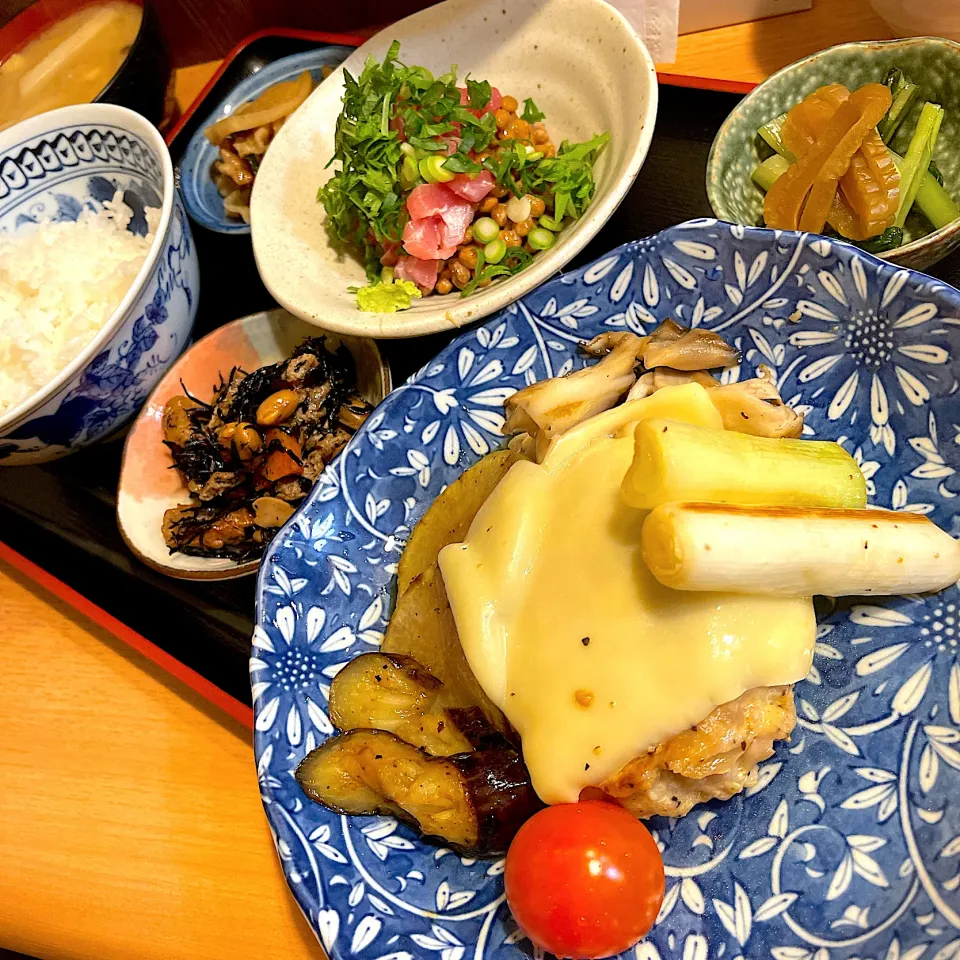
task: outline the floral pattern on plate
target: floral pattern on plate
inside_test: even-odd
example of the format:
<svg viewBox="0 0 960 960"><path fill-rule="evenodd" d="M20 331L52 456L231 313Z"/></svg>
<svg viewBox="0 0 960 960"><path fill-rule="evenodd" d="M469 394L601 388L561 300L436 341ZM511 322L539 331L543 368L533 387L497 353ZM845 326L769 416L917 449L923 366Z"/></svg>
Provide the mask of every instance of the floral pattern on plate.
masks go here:
<svg viewBox="0 0 960 960"><path fill-rule="evenodd" d="M302 756L333 732L326 710L330 681L347 660L380 644L389 617L397 560L410 529L440 491L470 464L501 443L502 401L527 383L584 366L577 344L606 329L648 332L665 317L719 331L743 350L743 362L723 378L751 377L761 363L774 371L783 396L806 413L807 435L838 440L861 462L874 504L925 514L956 535L960 532L956 498L960 490L960 293L928 277L892 267L841 242L699 220L624 246L580 270L559 277L452 343L380 406L269 551L261 568L251 670L258 769L263 800L290 886L332 958L516 958L538 954L514 925L501 895L503 862L474 861L425 843L391 818L341 818L305 799L292 774ZM761 769L759 784L740 797L699 807L683 819L650 821L666 864L667 893L655 929L629 956L642 960L772 957L776 960L947 960L960 955L960 809L948 801L960 787L960 592L955 585L938 596L818 602L819 630L814 666L796 690L799 720L794 734Z"/></svg>

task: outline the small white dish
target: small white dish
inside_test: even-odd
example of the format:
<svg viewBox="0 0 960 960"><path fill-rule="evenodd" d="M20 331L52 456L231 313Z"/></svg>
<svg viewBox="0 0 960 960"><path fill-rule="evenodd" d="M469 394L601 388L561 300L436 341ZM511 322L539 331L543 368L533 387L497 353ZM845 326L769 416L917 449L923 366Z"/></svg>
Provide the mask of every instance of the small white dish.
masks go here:
<svg viewBox="0 0 960 960"><path fill-rule="evenodd" d="M170 552L160 531L165 510L192 500L188 488L174 465L169 449L163 444L162 415L166 402L186 388L193 397L208 400L221 374L226 377L234 366L250 371L286 359L305 338L324 334L331 351L345 345L354 358L359 394L376 406L391 390L391 374L373 340L331 335L291 316L280 308L241 318L216 329L189 348L174 364L155 388L130 430L125 443L117 496L117 522L125 543L142 562L161 573L180 579L207 580L229 579L256 572L260 559L239 562L226 558L205 558Z"/></svg>
<svg viewBox="0 0 960 960"><path fill-rule="evenodd" d="M615 8L603 0L447 0L388 27L357 50L304 103L276 136L257 174L251 205L253 247L262 279L274 297L292 314L329 330L371 337L408 337L454 329L487 316L530 291L558 271L584 247L610 217L638 174L652 138L657 106L657 84L654 64L635 31ZM336 251L325 228L325 212L316 200L317 189L333 175L334 132L344 89L343 70L358 76L368 55L381 61L393 39L401 42L400 59L410 65L423 65L439 73L457 63L460 77L469 74L521 99L531 96L546 116L547 126L555 142L583 140L607 130L611 138L596 165L597 190L593 202L580 221L560 234L559 242L517 275L463 298L457 293L422 298L406 311L393 314L362 313L348 287L366 283L361 263Z"/></svg>

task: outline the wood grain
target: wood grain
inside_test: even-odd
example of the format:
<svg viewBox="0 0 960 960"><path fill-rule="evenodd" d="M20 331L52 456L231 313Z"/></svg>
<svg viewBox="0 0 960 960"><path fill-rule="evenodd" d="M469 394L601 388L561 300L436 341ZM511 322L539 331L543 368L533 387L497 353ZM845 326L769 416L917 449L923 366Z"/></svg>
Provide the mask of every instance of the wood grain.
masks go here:
<svg viewBox="0 0 960 960"><path fill-rule="evenodd" d="M890 38L891 33L884 23L873 11L868 0L845 0L842 4L825 0L816 0L811 10L679 37L676 62L657 65L665 75L709 81L757 83L788 64L834 44L854 40ZM182 108L189 105L217 67L219 61L213 60L178 70L176 78L177 99ZM313 29L328 29L326 22L310 24ZM276 25L280 20L270 20L265 25Z"/></svg>
<svg viewBox="0 0 960 960"><path fill-rule="evenodd" d="M788 64L832 45L854 40L889 39L892 35L888 27L873 11L868 0L815 0L811 10L679 37L677 62L659 66L666 73L686 76L758 83Z"/></svg>
<svg viewBox="0 0 960 960"><path fill-rule="evenodd" d="M323 952L288 894L261 806L249 734L171 678L7 566L0 564L0 622L4 627L5 688L0 700L0 905L0 945L37 957L133 960L184 958L323 958Z"/></svg>

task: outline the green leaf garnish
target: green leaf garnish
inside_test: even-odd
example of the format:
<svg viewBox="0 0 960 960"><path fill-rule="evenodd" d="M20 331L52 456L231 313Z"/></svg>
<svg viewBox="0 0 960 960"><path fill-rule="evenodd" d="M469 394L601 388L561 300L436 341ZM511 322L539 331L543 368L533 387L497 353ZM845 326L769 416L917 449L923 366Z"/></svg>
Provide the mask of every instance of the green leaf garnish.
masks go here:
<svg viewBox="0 0 960 960"><path fill-rule="evenodd" d="M539 109L531 97L524 100L524 107L521 118L530 123L538 122L544 119L545 115Z"/></svg>
<svg viewBox="0 0 960 960"><path fill-rule="evenodd" d="M469 105L471 109L482 110L490 103L492 92L490 83L486 81L477 82L467 78L465 82L468 93Z"/></svg>
<svg viewBox="0 0 960 960"><path fill-rule="evenodd" d="M595 189L593 166L598 153L609 141L609 133L597 135L583 143L573 145L564 140L555 158L544 158L536 164L531 183L533 193L552 191L554 198L554 218L559 221L565 216L579 217L592 200Z"/></svg>

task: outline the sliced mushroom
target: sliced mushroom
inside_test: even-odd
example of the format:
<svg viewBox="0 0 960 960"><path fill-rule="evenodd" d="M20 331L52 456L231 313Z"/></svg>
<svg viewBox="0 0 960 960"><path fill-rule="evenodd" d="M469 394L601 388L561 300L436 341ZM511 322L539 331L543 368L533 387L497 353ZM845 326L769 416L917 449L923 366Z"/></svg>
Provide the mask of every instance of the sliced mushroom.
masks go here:
<svg viewBox="0 0 960 960"><path fill-rule="evenodd" d="M802 434L804 422L803 415L797 412L783 402L774 384L767 378L757 378L749 380L720 386L710 392L710 398L723 419L724 428L755 436L774 438L799 438Z"/></svg>
<svg viewBox="0 0 960 960"><path fill-rule="evenodd" d="M643 363L646 368L669 367L682 371L706 370L732 366L739 362L740 353L714 332L699 328L685 330L672 321L665 321L650 337L643 352Z"/></svg>
<svg viewBox="0 0 960 960"><path fill-rule="evenodd" d="M537 461L543 456L550 441L587 419L614 406L636 381L635 367L647 340L630 333L604 333L583 347L584 351L595 356L606 354L597 364L563 377L549 379L532 384L512 396L505 403L507 419L503 429L503 434L526 433L535 440Z"/></svg>
<svg viewBox="0 0 960 960"><path fill-rule="evenodd" d="M685 328L669 318L660 323L647 340L656 345L661 345L677 341L687 332L689 328Z"/></svg>
<svg viewBox="0 0 960 960"><path fill-rule="evenodd" d="M626 400L644 399L663 387L677 386L692 382L699 383L707 389L718 387L719 383L708 373L701 371L681 371L666 367L659 367L654 370L642 375L628 393Z"/></svg>

